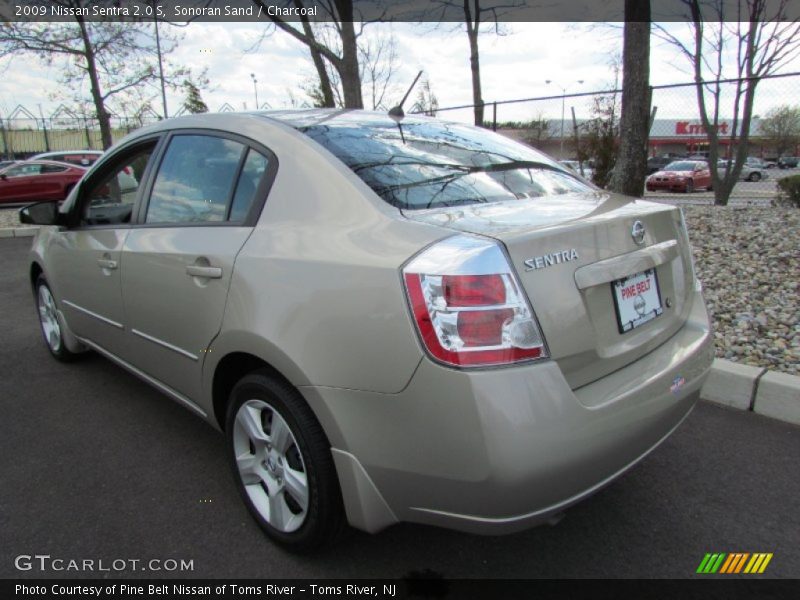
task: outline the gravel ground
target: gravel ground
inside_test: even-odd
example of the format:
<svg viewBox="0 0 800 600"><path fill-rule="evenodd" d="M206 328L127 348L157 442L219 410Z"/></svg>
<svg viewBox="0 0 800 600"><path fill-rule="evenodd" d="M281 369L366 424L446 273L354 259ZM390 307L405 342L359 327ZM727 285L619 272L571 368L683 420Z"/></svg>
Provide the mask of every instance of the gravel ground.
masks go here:
<svg viewBox="0 0 800 600"><path fill-rule="evenodd" d="M684 205L683 208L693 246L697 272L703 283L706 301L714 320L717 357L768 368L800 376L800 220L800 210L751 206L745 207L723 207ZM0 227L19 226L16 209L0 209Z"/></svg>
<svg viewBox="0 0 800 600"><path fill-rule="evenodd" d="M704 294L714 321L717 356L741 363L765 367L795 375L800 374L800 216L800 209L746 207L683 206L694 251L696 269L704 287Z"/></svg>

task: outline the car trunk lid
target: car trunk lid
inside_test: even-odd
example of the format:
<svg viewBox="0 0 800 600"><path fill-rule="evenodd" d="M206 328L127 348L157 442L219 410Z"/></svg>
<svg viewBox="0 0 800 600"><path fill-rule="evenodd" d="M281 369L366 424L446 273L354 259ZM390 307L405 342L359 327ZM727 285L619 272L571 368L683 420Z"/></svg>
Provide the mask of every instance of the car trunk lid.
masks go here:
<svg viewBox="0 0 800 600"><path fill-rule="evenodd" d="M621 368L656 348L678 330L688 315L692 281L691 254L680 211L674 207L599 192L584 194L569 194L504 202L403 212L407 218L462 232L490 237L502 242L536 313L552 357L556 360L570 385L578 388ZM661 312L651 320L632 327L628 320L624 324L629 330L622 332L620 311L630 316L636 295L646 299L647 317L660 299ZM627 300L615 300L614 282L645 271L656 275L627 281L618 294L628 291ZM632 234L637 221L645 230L640 244ZM657 285L657 290L643 290L644 280Z"/></svg>

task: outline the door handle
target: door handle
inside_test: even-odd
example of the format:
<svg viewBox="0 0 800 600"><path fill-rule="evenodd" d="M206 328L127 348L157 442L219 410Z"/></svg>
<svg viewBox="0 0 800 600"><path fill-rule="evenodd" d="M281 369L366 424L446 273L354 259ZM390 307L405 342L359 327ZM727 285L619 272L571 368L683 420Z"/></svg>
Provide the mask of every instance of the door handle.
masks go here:
<svg viewBox="0 0 800 600"><path fill-rule="evenodd" d="M117 269L118 264L116 260L102 258L97 260L97 263L101 268L110 270Z"/></svg>
<svg viewBox="0 0 800 600"><path fill-rule="evenodd" d="M218 279L222 277L222 268L218 267L192 265L186 266L186 273L192 277L211 278Z"/></svg>

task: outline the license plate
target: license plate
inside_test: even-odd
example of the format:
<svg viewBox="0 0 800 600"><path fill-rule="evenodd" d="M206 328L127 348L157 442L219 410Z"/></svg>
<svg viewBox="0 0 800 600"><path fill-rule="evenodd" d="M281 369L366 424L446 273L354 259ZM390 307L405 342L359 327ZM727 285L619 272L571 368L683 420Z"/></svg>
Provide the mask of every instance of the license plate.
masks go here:
<svg viewBox="0 0 800 600"><path fill-rule="evenodd" d="M611 283L614 299L619 332L626 333L654 319L663 313L657 277L655 269L650 269L615 281Z"/></svg>

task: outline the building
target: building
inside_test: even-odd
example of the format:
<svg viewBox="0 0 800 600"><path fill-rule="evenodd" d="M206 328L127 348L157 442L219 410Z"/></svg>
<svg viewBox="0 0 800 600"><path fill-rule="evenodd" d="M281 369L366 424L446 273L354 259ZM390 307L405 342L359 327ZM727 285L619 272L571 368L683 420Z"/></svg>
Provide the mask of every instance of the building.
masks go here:
<svg viewBox="0 0 800 600"><path fill-rule="evenodd" d="M699 119L655 119L651 128L648 149L648 156L676 155L685 156L707 153L709 144L707 133ZM535 131L527 129L498 129L498 132L538 148L552 156L561 159L572 159L576 158L574 127L571 120L565 124L565 133L563 157L561 153L561 120L552 119L547 122L547 131ZM775 160L778 156L771 143L760 131L760 120L756 118L752 120L748 155ZM720 142L720 157L726 157L732 151L729 137L733 127L732 119L724 119L719 122ZM581 127L586 124L588 120L578 120L579 136ZM800 144L789 154L800 155Z"/></svg>

